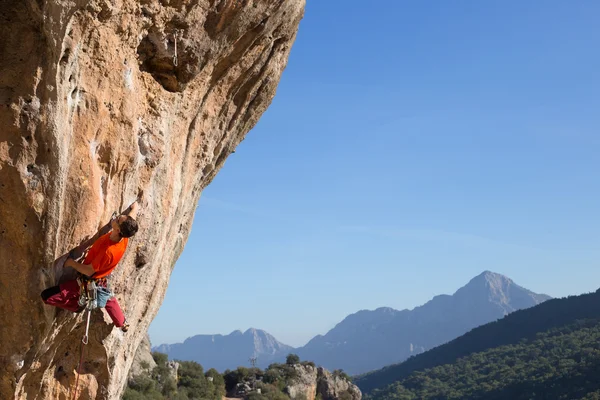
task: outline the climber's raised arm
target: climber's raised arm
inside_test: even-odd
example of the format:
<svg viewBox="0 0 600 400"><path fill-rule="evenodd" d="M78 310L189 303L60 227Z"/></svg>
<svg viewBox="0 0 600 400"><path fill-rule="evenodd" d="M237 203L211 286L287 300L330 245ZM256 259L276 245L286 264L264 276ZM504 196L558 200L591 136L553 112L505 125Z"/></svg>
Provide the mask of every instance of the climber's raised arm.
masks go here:
<svg viewBox="0 0 600 400"><path fill-rule="evenodd" d="M132 217L130 218L136 219L137 217L138 208L139 208L138 200L136 199L137 200L133 202L129 208L129 211L128 211L123 214Z"/></svg>

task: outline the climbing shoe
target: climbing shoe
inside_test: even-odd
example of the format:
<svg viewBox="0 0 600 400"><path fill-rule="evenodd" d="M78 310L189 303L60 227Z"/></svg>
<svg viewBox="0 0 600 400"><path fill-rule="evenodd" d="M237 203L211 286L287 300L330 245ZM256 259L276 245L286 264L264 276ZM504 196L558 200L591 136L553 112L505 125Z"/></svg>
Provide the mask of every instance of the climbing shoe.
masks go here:
<svg viewBox="0 0 600 400"><path fill-rule="evenodd" d="M123 325L122 327L121 325L121 329L123 332L127 332L129 328L129 325L127 321L125 321Z"/></svg>

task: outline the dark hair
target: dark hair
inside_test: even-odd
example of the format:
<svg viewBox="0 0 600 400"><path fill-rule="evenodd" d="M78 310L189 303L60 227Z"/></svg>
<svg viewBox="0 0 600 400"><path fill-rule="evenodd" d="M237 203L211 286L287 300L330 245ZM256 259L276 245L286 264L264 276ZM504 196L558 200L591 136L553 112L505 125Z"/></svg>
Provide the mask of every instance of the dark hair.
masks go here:
<svg viewBox="0 0 600 400"><path fill-rule="evenodd" d="M127 219L120 224L119 227L120 232L120 236L126 238L132 237L138 230L138 225L136 220L129 216L127 216Z"/></svg>

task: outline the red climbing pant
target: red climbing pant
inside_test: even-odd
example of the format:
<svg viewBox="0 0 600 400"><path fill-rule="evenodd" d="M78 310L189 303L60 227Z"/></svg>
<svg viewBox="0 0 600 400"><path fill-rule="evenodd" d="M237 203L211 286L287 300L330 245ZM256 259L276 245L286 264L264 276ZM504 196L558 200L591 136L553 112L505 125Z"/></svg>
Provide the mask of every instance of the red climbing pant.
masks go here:
<svg viewBox="0 0 600 400"><path fill-rule="evenodd" d="M44 302L49 305L61 308L74 312L78 312L81 308L78 303L80 290L77 280L71 280L60 284L59 286L50 287L42 292L41 296ZM125 317L115 297L111 297L107 302L105 308L116 327L122 327L125 322Z"/></svg>

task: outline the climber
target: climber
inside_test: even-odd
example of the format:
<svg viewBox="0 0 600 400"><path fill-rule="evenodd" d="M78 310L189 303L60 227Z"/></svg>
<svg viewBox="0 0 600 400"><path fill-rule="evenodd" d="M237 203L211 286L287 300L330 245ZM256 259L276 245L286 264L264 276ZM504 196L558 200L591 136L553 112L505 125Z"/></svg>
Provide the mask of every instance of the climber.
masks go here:
<svg viewBox="0 0 600 400"><path fill-rule="evenodd" d="M130 207L128 212L114 217L110 220L111 230L94 241L83 262L79 263L69 256L63 266L73 268L79 272L79 278L45 289L41 294L42 299L46 304L75 312L80 312L86 307L79 304L79 300L85 284L90 281L94 281L96 285L104 288L108 287L107 278L113 271L125 252L129 239L138 231L138 225L136 219L138 208L137 199ZM129 326L116 298L111 295L104 307L115 325L126 333Z"/></svg>

